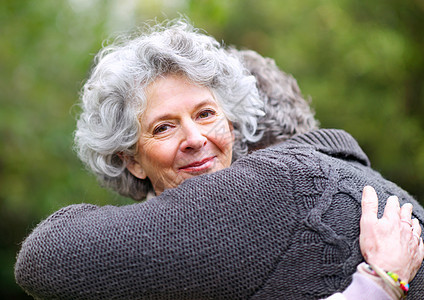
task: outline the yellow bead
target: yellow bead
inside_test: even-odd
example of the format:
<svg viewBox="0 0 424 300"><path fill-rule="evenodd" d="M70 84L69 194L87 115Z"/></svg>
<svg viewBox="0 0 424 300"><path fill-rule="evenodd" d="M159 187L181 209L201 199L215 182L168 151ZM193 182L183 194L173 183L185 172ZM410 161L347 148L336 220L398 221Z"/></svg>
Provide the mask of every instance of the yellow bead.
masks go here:
<svg viewBox="0 0 424 300"><path fill-rule="evenodd" d="M393 279L396 281L398 281L399 278L397 274L392 272L388 272L387 274Z"/></svg>

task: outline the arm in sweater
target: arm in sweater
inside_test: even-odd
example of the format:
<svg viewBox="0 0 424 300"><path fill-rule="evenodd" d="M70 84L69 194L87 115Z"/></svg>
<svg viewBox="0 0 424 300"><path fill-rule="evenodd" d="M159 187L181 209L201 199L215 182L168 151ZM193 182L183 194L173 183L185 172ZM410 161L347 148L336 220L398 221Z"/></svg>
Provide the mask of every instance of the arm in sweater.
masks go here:
<svg viewBox="0 0 424 300"><path fill-rule="evenodd" d="M231 265L220 265L221 261L216 265L211 264L208 252L222 255L222 251L210 250L215 246L206 242L202 247L203 254L199 252L199 242L189 246L184 258L185 267L178 266L178 261L174 261L177 257L171 255L173 244L166 247L155 245L153 239L156 228L151 232L152 236L146 230L143 234L142 242L150 241L149 246L141 249L142 245L132 245L131 241L140 239L139 230L128 228L126 222L120 219L125 215L138 219L136 215L124 211L120 212L120 208L114 207L101 208L91 205L75 205L60 210L38 226L24 244L17 263L17 280L30 294L45 299L53 298L98 299L103 297L136 298L147 295L161 297L203 297L213 295L211 290L206 293L199 292L198 287L206 290L212 288L209 284L214 283L213 289L226 284L222 279L231 269ZM342 293L338 293L327 299L357 299L358 295L368 295L370 299L392 299L381 286L366 276L358 273L354 274L352 284ZM139 204L130 208L130 212L134 209L143 215L136 207L145 205ZM175 249L174 254L181 253L182 249ZM223 261L233 261L234 257L227 260L224 255ZM154 226L145 222L142 226ZM175 284L169 291L169 283ZM184 236L190 244L191 238ZM240 299L249 296L245 293ZM132 238L123 238L129 234ZM165 241L167 234L162 234ZM149 280L151 275L156 280ZM259 270L258 275L265 270ZM185 242L180 240L181 246ZM194 274L199 277L193 279ZM166 262L165 257L170 257ZM156 272L160 277L155 277ZM143 291L138 289L143 286ZM119 239L119 244L115 244ZM136 283L141 280L141 284ZM225 292L219 296L224 296Z"/></svg>
<svg viewBox="0 0 424 300"><path fill-rule="evenodd" d="M229 169L207 176L202 176L187 181L178 188L164 192L161 196L139 204L120 207L105 206L101 207L85 204L69 206L57 212L40 224L24 242L16 263L15 272L17 282L31 295L45 299L57 298L64 299L139 299L144 297L161 298L195 299L210 298L248 298L263 285L281 253L288 247L297 221L295 214L289 218L281 217L288 214L287 208L296 210L288 192L291 187L280 184L278 194L284 201L275 201L275 189L270 188L277 183L271 173L281 166L274 168L262 175L263 180L257 181L257 172L265 173L259 167L246 165ZM287 176L280 170L281 178ZM253 192L251 186L257 187Z"/></svg>

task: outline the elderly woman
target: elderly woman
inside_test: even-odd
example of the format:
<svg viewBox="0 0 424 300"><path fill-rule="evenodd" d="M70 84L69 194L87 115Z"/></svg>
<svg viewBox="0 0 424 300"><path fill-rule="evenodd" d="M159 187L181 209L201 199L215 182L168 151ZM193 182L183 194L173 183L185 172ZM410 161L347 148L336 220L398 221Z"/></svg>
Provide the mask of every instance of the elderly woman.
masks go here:
<svg viewBox="0 0 424 300"><path fill-rule="evenodd" d="M357 242L359 233L358 196L365 183L377 184L379 193L402 194L401 203L411 199L415 208L414 216L423 218L422 208L405 193L370 170L368 160L351 137L344 133L331 131L307 132L317 126L307 105L305 119L302 112L288 114L294 119L284 125L283 133L269 129L273 123L261 118L263 102L258 96L254 78L241 64L236 53L224 50L214 39L199 33L183 22L154 26L148 34L107 47L96 58L96 64L85 86L82 99L83 111L78 122L76 139L79 156L98 177L102 184L136 200L143 200L149 192L160 196L143 203L125 207L97 207L89 205L78 205L65 208L41 223L23 245L15 270L17 281L30 293L38 297L83 299L116 298L135 299L144 298L253 298L314 298L327 296L348 286L357 266L362 260ZM392 201L382 222L377 220L377 199L373 194L374 204L371 215L366 209L368 234L375 228L387 228L386 223L394 224L393 230L375 233L389 238L379 245L379 239L367 239L362 249L371 263L383 268L389 267L407 281L412 279L424 255L423 246L412 233L421 234L421 229L416 221L411 221L412 206L401 206ZM275 147L244 156L247 151L301 132L304 122L306 134ZM389 279L389 285L379 282L396 298L404 293L397 280ZM381 245L388 245L391 240L400 242L393 259L381 250ZM423 295L419 285L424 278L420 272L414 294ZM274 95L266 93L266 105L272 107ZM374 276L375 268L362 270L368 276ZM230 169L232 158L241 157ZM340 214L340 204L349 215ZM368 180L358 180L359 173Z"/></svg>
<svg viewBox="0 0 424 300"><path fill-rule="evenodd" d="M256 142L261 135L255 135L258 115L262 115L263 104L258 96L254 77L247 72L236 57L230 55L211 37L199 33L186 23L178 22L172 25L154 26L151 33L104 48L96 57L97 63L84 87L82 99L83 111L77 124L76 141L79 156L97 176L104 186L112 188L122 195L138 200L143 200L149 192L158 195L168 188L176 187L186 179L202 174L214 172L229 166L233 158L247 153L246 142Z"/></svg>

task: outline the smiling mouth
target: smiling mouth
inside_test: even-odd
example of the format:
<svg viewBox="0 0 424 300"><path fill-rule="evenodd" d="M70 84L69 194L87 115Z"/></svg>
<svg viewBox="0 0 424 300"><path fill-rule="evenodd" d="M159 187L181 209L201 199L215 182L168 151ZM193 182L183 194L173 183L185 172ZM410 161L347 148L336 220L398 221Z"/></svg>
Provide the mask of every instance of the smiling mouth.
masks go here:
<svg viewBox="0 0 424 300"><path fill-rule="evenodd" d="M214 164L214 160L216 157L217 156L213 156L204 159L200 161L197 161L179 168L180 171L188 172L192 173L203 172L212 168Z"/></svg>

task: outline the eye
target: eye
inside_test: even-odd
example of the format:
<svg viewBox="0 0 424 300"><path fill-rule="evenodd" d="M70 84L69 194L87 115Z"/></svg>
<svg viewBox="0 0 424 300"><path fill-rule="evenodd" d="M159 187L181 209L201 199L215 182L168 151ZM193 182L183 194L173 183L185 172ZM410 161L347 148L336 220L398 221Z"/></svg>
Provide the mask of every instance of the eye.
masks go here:
<svg viewBox="0 0 424 300"><path fill-rule="evenodd" d="M154 128L153 133L154 135L163 133L167 131L171 128L171 125L167 124L162 124L158 125L158 126Z"/></svg>
<svg viewBox="0 0 424 300"><path fill-rule="evenodd" d="M217 113L213 110L211 109L207 109L202 111L198 114L198 118L203 119L205 119L215 115Z"/></svg>

